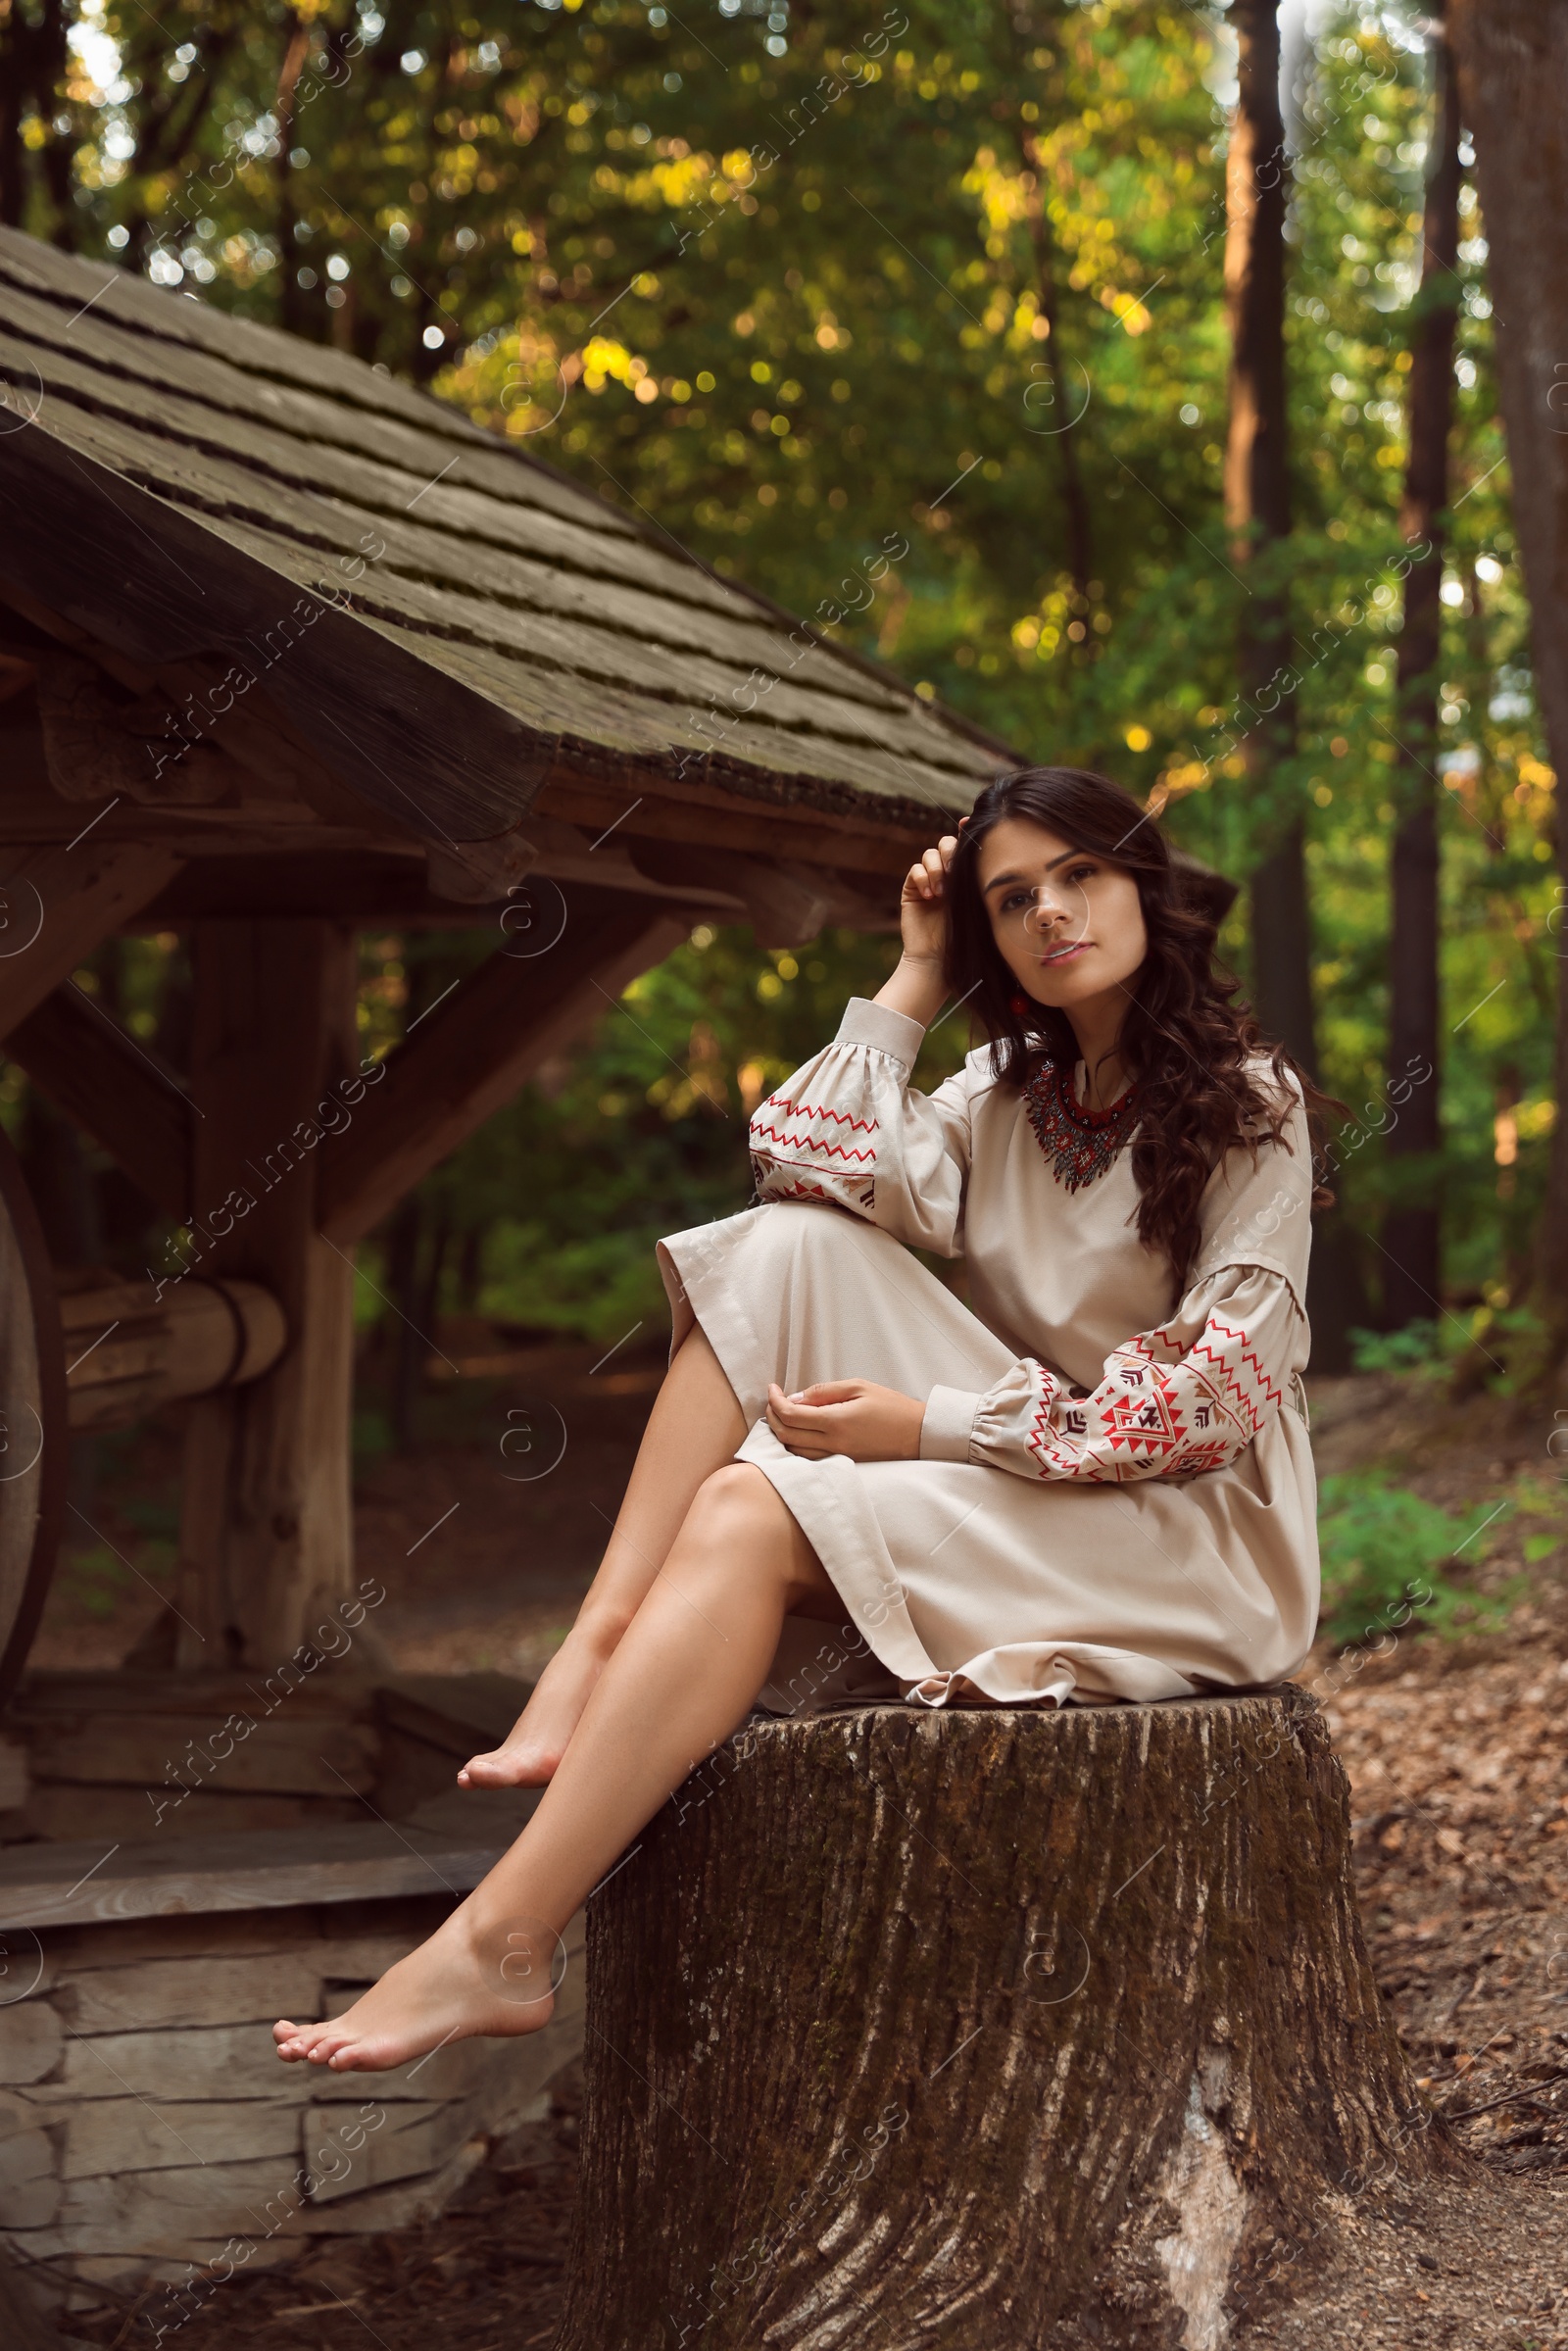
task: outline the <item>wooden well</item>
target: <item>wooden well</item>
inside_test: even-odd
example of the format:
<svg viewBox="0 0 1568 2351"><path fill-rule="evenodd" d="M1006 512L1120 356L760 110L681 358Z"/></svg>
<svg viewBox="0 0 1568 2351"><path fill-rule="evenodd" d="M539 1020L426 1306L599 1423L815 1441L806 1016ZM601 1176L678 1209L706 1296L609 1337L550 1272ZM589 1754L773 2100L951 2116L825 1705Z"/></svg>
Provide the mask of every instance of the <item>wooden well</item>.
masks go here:
<svg viewBox="0 0 1568 2351"><path fill-rule="evenodd" d="M268 2029L279 2014L307 2020L334 2013L434 1929L508 1846L536 1799L530 1790L468 1796L452 1785L456 1764L510 1727L525 1689L499 1676L376 1680L338 1668L338 1680L269 1686L229 1674L29 1676L9 1715L7 1832L68 1829L72 1836L0 1847L0 2231L10 2252L49 2294L78 2285L122 2290L288 2261L313 2237L391 2229L438 2211L497 2134L541 2116L549 2083L579 2052L582 2030L581 1921L567 1931L567 1967L550 2025L524 2039L453 2045L392 2074L340 2076L277 2062Z"/></svg>

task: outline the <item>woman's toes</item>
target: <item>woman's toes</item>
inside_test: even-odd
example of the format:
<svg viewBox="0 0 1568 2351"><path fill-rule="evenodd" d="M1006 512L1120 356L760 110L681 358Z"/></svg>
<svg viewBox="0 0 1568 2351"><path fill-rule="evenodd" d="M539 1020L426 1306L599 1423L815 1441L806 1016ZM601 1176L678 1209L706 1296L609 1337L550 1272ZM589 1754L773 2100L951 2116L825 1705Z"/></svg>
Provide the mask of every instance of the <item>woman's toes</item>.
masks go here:
<svg viewBox="0 0 1568 2351"><path fill-rule="evenodd" d="M343 2019L337 2029L323 2033L313 2041L306 2053L312 2064L330 2064L336 2053L353 2039L352 2033L342 2029Z"/></svg>
<svg viewBox="0 0 1568 2351"><path fill-rule="evenodd" d="M549 1781L560 1759L543 1752L535 1741L507 1747L474 1756L457 1775L459 1784L466 1787L496 1788L541 1785Z"/></svg>
<svg viewBox="0 0 1568 2351"><path fill-rule="evenodd" d="M318 2025L311 2024L300 2026L285 2020L273 2026L273 2034L277 2055L288 2060L296 2060L306 2055L313 2039L322 2030Z"/></svg>
<svg viewBox="0 0 1568 2351"><path fill-rule="evenodd" d="M390 2054L389 2045L368 2040L348 2042L336 2050L328 2061L329 2069L335 2071L364 2070L379 2070L396 2061Z"/></svg>

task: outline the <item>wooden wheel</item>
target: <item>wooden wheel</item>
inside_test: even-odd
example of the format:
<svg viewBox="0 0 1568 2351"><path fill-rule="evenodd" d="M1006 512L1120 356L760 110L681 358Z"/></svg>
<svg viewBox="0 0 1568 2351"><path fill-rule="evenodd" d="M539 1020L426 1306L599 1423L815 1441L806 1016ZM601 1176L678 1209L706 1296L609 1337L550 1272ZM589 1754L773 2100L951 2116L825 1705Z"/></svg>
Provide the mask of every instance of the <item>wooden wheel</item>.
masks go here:
<svg viewBox="0 0 1568 2351"><path fill-rule="evenodd" d="M69 1437L64 1348L56 1289L44 1238L15 1151L0 1133L0 1704L8 1698L23 1671L42 1610L57 1552L65 1507Z"/></svg>

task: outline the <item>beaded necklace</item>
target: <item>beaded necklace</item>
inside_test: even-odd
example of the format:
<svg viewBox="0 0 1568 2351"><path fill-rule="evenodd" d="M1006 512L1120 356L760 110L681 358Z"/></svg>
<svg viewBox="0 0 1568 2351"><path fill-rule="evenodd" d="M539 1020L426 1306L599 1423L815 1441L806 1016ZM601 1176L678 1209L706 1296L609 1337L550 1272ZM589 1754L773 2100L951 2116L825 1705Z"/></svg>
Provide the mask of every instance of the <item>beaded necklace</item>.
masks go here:
<svg viewBox="0 0 1568 2351"><path fill-rule="evenodd" d="M1131 1087L1105 1110L1094 1113L1075 1102L1067 1073L1048 1056L1025 1090L1026 1106L1032 1130L1056 1179L1071 1193L1088 1186L1105 1172L1127 1142L1137 1121L1136 1087Z"/></svg>

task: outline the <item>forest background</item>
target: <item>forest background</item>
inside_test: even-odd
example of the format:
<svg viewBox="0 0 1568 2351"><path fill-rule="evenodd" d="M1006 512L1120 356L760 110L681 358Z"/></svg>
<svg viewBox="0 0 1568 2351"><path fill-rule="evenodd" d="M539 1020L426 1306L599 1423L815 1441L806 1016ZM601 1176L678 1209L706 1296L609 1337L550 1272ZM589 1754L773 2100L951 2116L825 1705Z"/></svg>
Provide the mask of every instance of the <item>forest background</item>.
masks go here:
<svg viewBox="0 0 1568 2351"><path fill-rule="evenodd" d="M409 376L765 594L981 722L1025 758L1102 767L1159 809L1177 842L1244 886L1221 937L1229 961L1266 1007L1294 872L1311 998L1275 1021L1355 1114L1334 1153L1333 1293L1319 1296L1322 1367L1431 1358L1494 1383L1532 1355L1531 1249L1546 1188L1556 960L1568 951L1496 395L1486 242L1455 116L1446 141L1456 250L1434 263L1430 214L1446 110L1431 18L1405 6L1321 8L1284 20L1283 154L1252 165L1253 209L1275 202L1283 269L1280 501L1248 514L1236 471L1235 176L1239 49L1275 20L1253 0L1225 13L1162 0L979 0L853 10L783 0L421 5L344 0L14 0L0 11L0 215L37 234ZM362 1316L430 1329L442 1309L606 1342L662 1321L653 1240L746 1202L744 1111L829 1037L848 994L872 992L897 952L892 938L829 932L797 955L705 926L435 1174L363 1252ZM145 1203L8 1067L0 1113L24 1142L61 1260L145 1263ZM1428 1076L1391 1042L1392 876L1425 825L1437 833L1438 989ZM361 1020L370 1049L391 1044L491 943L457 931L365 939ZM1412 384L1440 309L1442 493L1424 508L1436 650L1414 678L1399 653L1412 576ZM178 939L119 941L81 978L179 1066L189 989ZM1431 1269L1414 1291L1388 1278L1409 1211L1432 1219ZM1255 691L1260 612L1293 669L1285 711ZM928 1040L919 1080L935 1083L970 1043L951 1015ZM393 1418L406 1425L419 1365L408 1345ZM691 712L693 747L722 730L722 713Z"/></svg>

